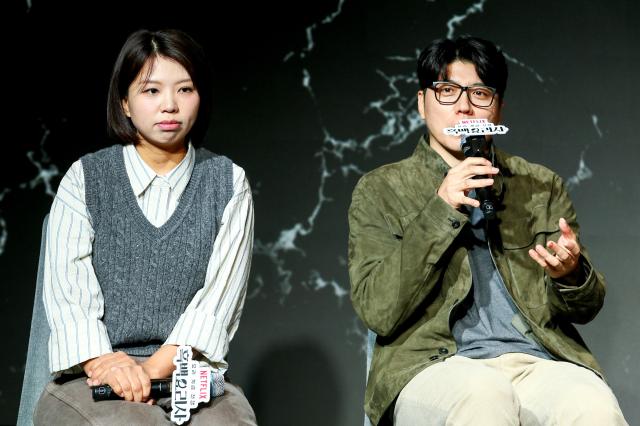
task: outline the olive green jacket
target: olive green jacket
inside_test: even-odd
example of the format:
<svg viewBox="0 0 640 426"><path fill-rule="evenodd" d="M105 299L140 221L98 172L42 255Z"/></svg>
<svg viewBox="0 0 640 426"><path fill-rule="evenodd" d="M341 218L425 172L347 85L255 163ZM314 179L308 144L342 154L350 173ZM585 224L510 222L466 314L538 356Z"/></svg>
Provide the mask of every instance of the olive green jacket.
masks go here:
<svg viewBox="0 0 640 426"><path fill-rule="evenodd" d="M374 424L385 423L388 416L383 416L404 386L423 369L456 353L456 346L451 330L452 313L470 292L472 280L469 260L459 234L469 221L468 216L450 206L436 193L449 167L422 137L412 156L399 162L383 166L363 176L354 190L349 213L349 266L352 304L366 326L378 335L369 374L365 398L365 410ZM571 323L585 323L591 320L601 308L605 293L604 278L592 267L583 245L581 249L585 281L577 287L564 286L551 280L527 253L530 248L560 238L558 220L563 216L578 236L579 230L574 209L560 177L546 168L495 149L495 162L500 170L492 188L498 201L496 231L489 242L493 258L509 292L527 323L522 325L554 356L591 369L602 377L601 369Z"/></svg>

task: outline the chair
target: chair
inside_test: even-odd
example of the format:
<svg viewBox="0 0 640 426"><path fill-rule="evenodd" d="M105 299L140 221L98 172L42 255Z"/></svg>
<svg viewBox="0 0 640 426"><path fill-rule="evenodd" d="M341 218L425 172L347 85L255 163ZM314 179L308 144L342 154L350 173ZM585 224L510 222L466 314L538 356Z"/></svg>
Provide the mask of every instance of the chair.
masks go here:
<svg viewBox="0 0 640 426"><path fill-rule="evenodd" d="M29 340L27 357L17 422L17 426L33 426L33 411L46 384L54 378L49 372L48 363L48 340L50 332L42 299L46 236L48 221L48 214L44 220L42 232L37 278Z"/></svg>
<svg viewBox="0 0 640 426"><path fill-rule="evenodd" d="M368 379L373 353L373 351L377 335L374 331L368 330L366 354L367 358L366 369L366 377L368 381ZM372 426L370 421L368 417L365 412L364 421L364 426Z"/></svg>

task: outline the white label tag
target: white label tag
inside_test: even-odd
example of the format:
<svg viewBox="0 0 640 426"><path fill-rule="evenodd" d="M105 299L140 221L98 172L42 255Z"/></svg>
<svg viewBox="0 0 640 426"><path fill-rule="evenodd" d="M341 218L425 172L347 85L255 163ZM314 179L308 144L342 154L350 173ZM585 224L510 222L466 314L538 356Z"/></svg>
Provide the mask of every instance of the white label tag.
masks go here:
<svg viewBox="0 0 640 426"><path fill-rule="evenodd" d="M201 367L198 361L192 360L193 354L191 346L179 346L173 361L176 368L173 373L172 380L171 421L179 425L190 420L190 410L195 409L200 402L209 402L210 396L211 371L209 367Z"/></svg>
<svg viewBox="0 0 640 426"><path fill-rule="evenodd" d="M446 135L462 136L469 135L482 135L505 134L510 130L504 125L496 125L490 122L486 119L463 119L452 128L444 128L443 130Z"/></svg>

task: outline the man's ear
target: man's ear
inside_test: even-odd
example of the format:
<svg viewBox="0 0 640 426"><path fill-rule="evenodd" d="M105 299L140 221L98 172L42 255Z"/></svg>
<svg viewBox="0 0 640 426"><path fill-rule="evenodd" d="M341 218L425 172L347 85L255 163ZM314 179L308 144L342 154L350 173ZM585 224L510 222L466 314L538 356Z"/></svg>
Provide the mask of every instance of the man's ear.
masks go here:
<svg viewBox="0 0 640 426"><path fill-rule="evenodd" d="M426 95L426 90L419 90L417 93L417 97L418 109L419 113L423 120L426 119L425 112L425 100L424 96Z"/></svg>
<svg viewBox="0 0 640 426"><path fill-rule="evenodd" d="M121 104L124 112L126 116L130 118L131 116L129 109L128 103L128 99L127 98L123 98L125 99L122 99Z"/></svg>

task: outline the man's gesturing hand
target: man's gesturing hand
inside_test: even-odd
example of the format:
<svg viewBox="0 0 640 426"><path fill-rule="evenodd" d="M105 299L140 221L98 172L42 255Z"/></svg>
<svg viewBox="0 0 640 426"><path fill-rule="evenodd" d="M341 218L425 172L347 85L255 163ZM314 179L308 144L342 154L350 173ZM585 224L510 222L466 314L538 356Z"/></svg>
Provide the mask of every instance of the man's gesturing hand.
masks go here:
<svg viewBox="0 0 640 426"><path fill-rule="evenodd" d="M469 197L467 195L470 190L483 187L491 186L494 182L493 178L474 179L474 176L479 176L484 175L488 176L497 174L500 169L493 167L490 161L481 157L469 157L450 169L437 192L437 193L443 200L456 209L463 205L468 205L474 207L480 207L479 201Z"/></svg>
<svg viewBox="0 0 640 426"><path fill-rule="evenodd" d="M540 266L544 268L549 276L554 279L570 278L569 275L578 272L578 267L580 256L580 248L575 234L564 218L560 218L559 224L561 235L557 242L549 241L547 245L548 250L541 245L536 245L535 249L530 249L529 254ZM579 284L573 280L568 279L573 284Z"/></svg>

